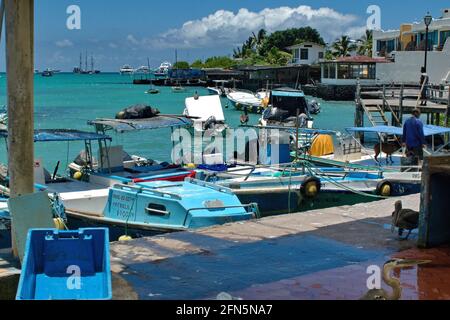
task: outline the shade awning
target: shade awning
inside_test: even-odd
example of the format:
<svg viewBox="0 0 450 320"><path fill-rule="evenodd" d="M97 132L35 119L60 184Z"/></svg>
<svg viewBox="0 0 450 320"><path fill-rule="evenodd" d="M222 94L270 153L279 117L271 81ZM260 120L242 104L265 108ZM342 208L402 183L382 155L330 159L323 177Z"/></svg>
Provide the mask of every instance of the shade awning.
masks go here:
<svg viewBox="0 0 450 320"><path fill-rule="evenodd" d="M350 133L352 132L375 133L381 134L385 134L401 136L403 135L403 128L396 127L390 126L377 126L373 127L357 127L347 128L346 131ZM450 133L450 128L430 125L424 125L424 132L425 136L430 136L448 133Z"/></svg>
<svg viewBox="0 0 450 320"><path fill-rule="evenodd" d="M86 132L77 130L59 129L43 129L39 130L35 130L34 135L34 142L56 142L79 141L92 141L107 140L111 141L113 139L106 135L99 134L92 132ZM4 130L0 132L0 137L7 138L8 136L8 131Z"/></svg>
<svg viewBox="0 0 450 320"><path fill-rule="evenodd" d="M115 119L99 119L87 122L90 125L96 126L100 126L107 130L113 130L120 133L135 131L149 130L156 129L168 128L181 127L192 125L192 120L186 117L180 116L174 116L164 115L146 119L121 120Z"/></svg>

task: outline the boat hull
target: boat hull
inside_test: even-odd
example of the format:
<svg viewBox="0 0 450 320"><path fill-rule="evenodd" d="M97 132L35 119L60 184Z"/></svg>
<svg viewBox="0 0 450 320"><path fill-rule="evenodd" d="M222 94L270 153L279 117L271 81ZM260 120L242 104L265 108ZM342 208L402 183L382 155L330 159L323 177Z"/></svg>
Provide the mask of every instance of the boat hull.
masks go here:
<svg viewBox="0 0 450 320"><path fill-rule="evenodd" d="M263 110L264 110L262 106L258 105L254 105L242 103L240 103L236 101L229 98L228 99L230 103L236 110L241 111L245 111L245 109L248 113L255 114L262 114Z"/></svg>

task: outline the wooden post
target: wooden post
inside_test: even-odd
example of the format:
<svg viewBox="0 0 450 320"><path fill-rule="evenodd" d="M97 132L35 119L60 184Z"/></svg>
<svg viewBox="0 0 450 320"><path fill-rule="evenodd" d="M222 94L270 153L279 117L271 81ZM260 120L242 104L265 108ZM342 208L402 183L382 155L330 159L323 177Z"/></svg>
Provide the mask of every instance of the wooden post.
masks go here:
<svg viewBox="0 0 450 320"><path fill-rule="evenodd" d="M33 137L34 125L34 44L34 0L4 0L6 16L6 59L7 81L8 129L9 133L8 140L9 151L8 158L11 197L34 193L34 141ZM13 251L16 251L15 242L13 238ZM14 230L14 223L11 228Z"/></svg>
<svg viewBox="0 0 450 320"><path fill-rule="evenodd" d="M447 128L450 124L449 121L450 123L450 84L448 87L448 99L446 112L445 119L445 126L447 126Z"/></svg>
<svg viewBox="0 0 450 320"><path fill-rule="evenodd" d="M404 84L401 84L400 94L399 101L399 122L400 120L399 126L402 126L403 124L403 118L404 112L403 108L404 96Z"/></svg>

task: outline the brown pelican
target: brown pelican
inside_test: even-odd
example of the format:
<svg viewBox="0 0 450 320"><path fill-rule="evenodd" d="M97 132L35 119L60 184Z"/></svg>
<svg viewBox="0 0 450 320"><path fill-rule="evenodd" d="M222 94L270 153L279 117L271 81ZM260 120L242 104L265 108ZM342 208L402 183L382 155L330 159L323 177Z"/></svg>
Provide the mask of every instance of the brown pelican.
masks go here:
<svg viewBox="0 0 450 320"><path fill-rule="evenodd" d="M414 267L419 265L431 263L431 261L427 260L417 260L397 259L388 261L384 266L383 271L383 282L385 283L393 289L393 293L389 294L388 292L383 289L373 289L367 292L360 300L399 300L402 295L402 291L401 284L399 280L391 276L391 270L398 269Z"/></svg>
<svg viewBox="0 0 450 320"><path fill-rule="evenodd" d="M419 224L419 212L408 209L403 209L401 200L395 203L395 210L392 215L392 231L394 233L395 227L399 228L399 236L402 237L405 230L408 230L409 232L404 240L407 240L411 234L413 230L417 229Z"/></svg>

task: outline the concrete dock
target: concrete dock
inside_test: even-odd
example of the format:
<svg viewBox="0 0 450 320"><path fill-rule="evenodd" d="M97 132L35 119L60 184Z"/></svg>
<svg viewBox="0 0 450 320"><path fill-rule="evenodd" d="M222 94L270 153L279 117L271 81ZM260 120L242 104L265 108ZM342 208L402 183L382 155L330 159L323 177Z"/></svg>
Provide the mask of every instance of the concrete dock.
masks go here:
<svg viewBox="0 0 450 320"><path fill-rule="evenodd" d="M399 241L396 234L391 233L390 226L395 199L273 217L252 221L224 225L191 232L183 232L111 244L111 266L113 274L114 299L147 300L191 299L195 300L216 299L220 293L226 292L235 299L256 300L275 299L317 299L321 300L336 299L360 299L368 290L366 283L369 276L366 269L370 266L383 266L385 262L394 258L429 259L433 263L394 272L394 276L401 280L403 292L402 299L450 299L450 248L423 250L416 249L417 233L408 241ZM19 271L0 257L0 291L3 295L2 299L14 297ZM405 208L419 210L420 196L414 195L401 198ZM388 292L393 290L383 285Z"/></svg>
<svg viewBox="0 0 450 320"><path fill-rule="evenodd" d="M415 248L415 235L408 241L399 241L396 234L391 233L390 226L395 199L383 201L267 218L260 220L219 226L193 232L185 232L112 244L111 249L112 268L117 284L114 289L116 299L139 299L143 300L176 299L215 299L219 293L225 292L238 299L360 299L367 291L367 268L372 265L381 266L391 258L428 258L437 263L394 272L402 281L403 293L402 299L450 299L450 249L444 248L422 251ZM404 207L418 210L420 200L418 194L402 198Z"/></svg>

